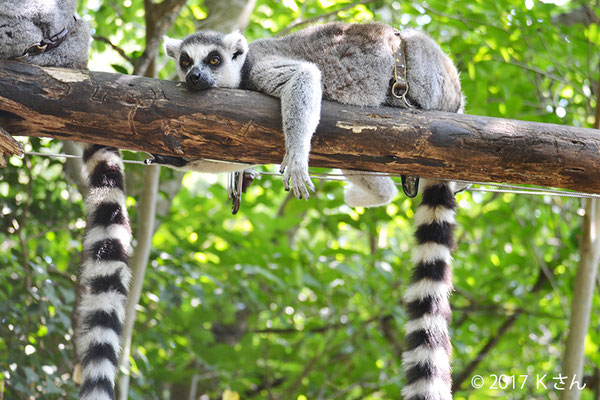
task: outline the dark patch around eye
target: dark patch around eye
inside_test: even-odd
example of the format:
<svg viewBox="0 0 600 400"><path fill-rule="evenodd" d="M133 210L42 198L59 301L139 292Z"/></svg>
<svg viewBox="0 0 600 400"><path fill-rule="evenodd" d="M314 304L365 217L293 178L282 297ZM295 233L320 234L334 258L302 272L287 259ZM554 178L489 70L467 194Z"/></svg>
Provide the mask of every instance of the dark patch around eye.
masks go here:
<svg viewBox="0 0 600 400"><path fill-rule="evenodd" d="M243 51L242 50L238 50L233 54L232 59L236 59L239 56L243 54Z"/></svg>
<svg viewBox="0 0 600 400"><path fill-rule="evenodd" d="M223 59L221 55L218 51L214 50L215 51L210 52L204 60L204 63L209 65L209 66L213 68L217 67L221 64ZM216 62L213 60L217 60Z"/></svg>
<svg viewBox="0 0 600 400"><path fill-rule="evenodd" d="M190 67L193 63L191 58L185 53L182 53L180 57L180 63L179 61L180 66L182 69L186 69Z"/></svg>

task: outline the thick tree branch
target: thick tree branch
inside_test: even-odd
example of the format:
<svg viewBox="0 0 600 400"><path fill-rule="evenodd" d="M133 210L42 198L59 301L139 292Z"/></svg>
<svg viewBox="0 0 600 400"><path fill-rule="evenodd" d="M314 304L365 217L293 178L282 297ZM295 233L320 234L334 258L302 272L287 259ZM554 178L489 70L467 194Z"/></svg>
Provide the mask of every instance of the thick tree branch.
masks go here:
<svg viewBox="0 0 600 400"><path fill-rule="evenodd" d="M174 82L116 74L47 68L13 62L2 62L0 66L0 123L12 134L43 136L97 143L162 154L181 155L259 164L280 163L284 152L279 100L255 92L216 89L195 93ZM324 101L321 122L312 142L311 165L418 175L426 177L544 185L600 193L600 131L596 130L548 124L437 112L413 112L390 107L362 108Z"/></svg>

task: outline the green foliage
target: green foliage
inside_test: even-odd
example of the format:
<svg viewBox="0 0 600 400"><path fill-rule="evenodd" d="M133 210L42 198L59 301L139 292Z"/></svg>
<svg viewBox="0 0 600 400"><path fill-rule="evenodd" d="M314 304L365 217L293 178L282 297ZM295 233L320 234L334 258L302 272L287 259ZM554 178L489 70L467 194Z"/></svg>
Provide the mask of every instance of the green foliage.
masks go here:
<svg viewBox="0 0 600 400"><path fill-rule="evenodd" d="M131 399L185 399L192 383L212 400L237 392L241 398L301 399L392 399L400 397L403 308L399 303L410 272L411 219L416 203L401 196L389 207L354 211L343 204L343 184L318 180L316 194L308 201L291 200L277 177L265 176L250 188L238 215L231 216L222 178L189 173L176 197L165 188L162 201L172 201L170 211L160 217L133 338ZM561 198L471 192L460 194L455 262L454 322L452 326L455 374L460 374L514 313L517 319L473 372L487 378L484 389L472 389L469 376L457 392L456 399L546 399L560 393L550 388L561 367L578 253L581 201ZM371 2L335 12L351 3L342 1L258 0L246 33L252 39L274 34L292 23L324 15L349 21L381 20L399 27L419 27L438 40L459 66L468 103L467 113L591 127L596 101L591 89L598 79L600 27L557 24L554 18L579 6L573 2L562 6L517 0L485 1ZM81 196L73 184L64 180L61 160L33 157L23 160L11 158L9 167L0 171L0 363L6 399L45 398L76 398L72 381L71 314L75 299L75 282L84 223ZM96 0L81 5L80 10L95 31L136 59L144 51L144 2ZM102 41L92 44L91 68L130 73L133 67ZM177 37L192 32L209 13L201 1L189 1L169 34ZM593 312L586 348L585 375L591 375L600 364L600 318ZM58 142L31 138L26 144L31 151L61 152ZM493 374L516 375L516 389L490 389ZM139 193L141 167L129 165L129 194ZM173 65L161 59L162 78L173 76ZM535 386L535 374L547 375L548 390ZM163 171L164 182L175 181L172 171ZM130 197L131 211L135 220L135 198ZM525 388L519 375L530 375ZM600 299L596 295L593 307L598 310ZM593 398L587 389L581 398Z"/></svg>

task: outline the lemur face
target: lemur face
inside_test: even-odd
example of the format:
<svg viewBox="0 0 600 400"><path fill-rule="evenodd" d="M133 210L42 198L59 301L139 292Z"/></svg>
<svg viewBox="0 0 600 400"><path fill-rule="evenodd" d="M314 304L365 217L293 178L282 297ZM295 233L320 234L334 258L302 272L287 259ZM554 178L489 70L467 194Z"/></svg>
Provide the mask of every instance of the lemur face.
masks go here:
<svg viewBox="0 0 600 400"><path fill-rule="evenodd" d="M193 33L182 40L174 39L164 36L164 45L165 53L177 63L177 70L181 80L186 82L189 88L197 90L202 90L213 87L236 88L240 85L241 70L247 54L248 46L245 37L238 32L233 32L227 35L210 31Z"/></svg>

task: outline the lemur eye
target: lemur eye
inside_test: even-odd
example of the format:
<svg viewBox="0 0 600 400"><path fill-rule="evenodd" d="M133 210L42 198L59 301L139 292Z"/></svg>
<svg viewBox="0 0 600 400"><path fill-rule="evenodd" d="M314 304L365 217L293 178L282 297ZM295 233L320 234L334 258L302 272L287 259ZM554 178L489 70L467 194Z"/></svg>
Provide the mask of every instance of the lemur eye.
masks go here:
<svg viewBox="0 0 600 400"><path fill-rule="evenodd" d="M221 57L218 55L212 55L209 59L208 61L210 65L215 66L219 65L221 62Z"/></svg>
<svg viewBox="0 0 600 400"><path fill-rule="evenodd" d="M185 69L186 68L187 68L192 64L191 60L187 54L182 54L181 58L180 59L180 66Z"/></svg>
<svg viewBox="0 0 600 400"><path fill-rule="evenodd" d="M232 59L235 59L242 54L244 53L242 51L238 51L234 53L232 57Z"/></svg>

